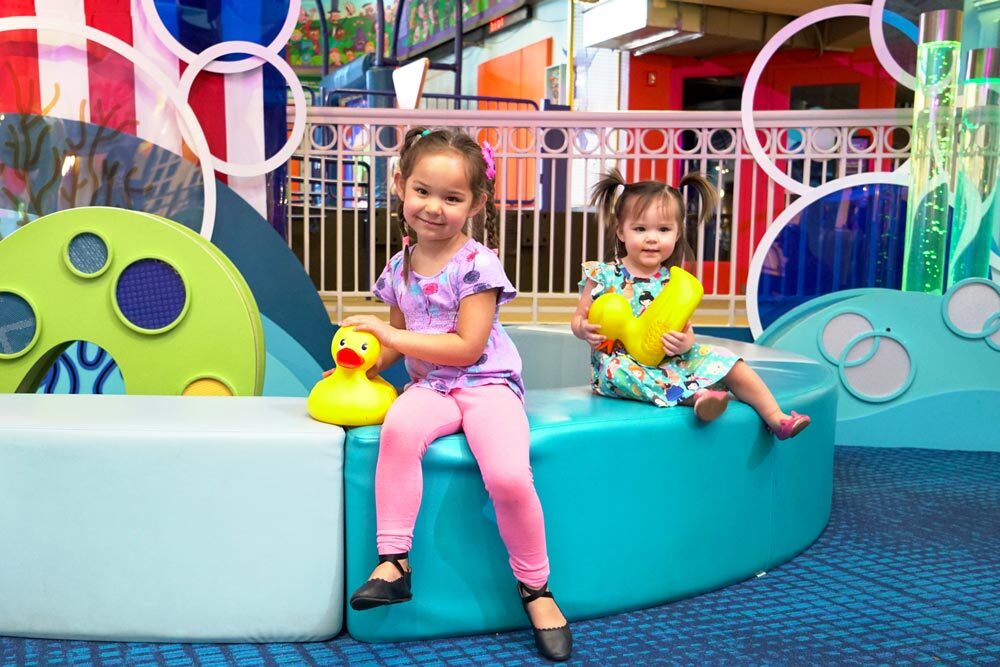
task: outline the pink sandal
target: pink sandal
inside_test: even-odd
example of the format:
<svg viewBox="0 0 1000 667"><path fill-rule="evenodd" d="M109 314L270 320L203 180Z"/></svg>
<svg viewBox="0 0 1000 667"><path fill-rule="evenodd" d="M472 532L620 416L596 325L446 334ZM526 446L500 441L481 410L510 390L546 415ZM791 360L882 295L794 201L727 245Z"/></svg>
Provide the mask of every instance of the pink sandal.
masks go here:
<svg viewBox="0 0 1000 667"><path fill-rule="evenodd" d="M713 390L703 390L695 393L694 410L697 418L703 422L711 422L721 415L727 408L729 400L729 394L727 391Z"/></svg>
<svg viewBox="0 0 1000 667"><path fill-rule="evenodd" d="M785 440L793 437L797 435L812 423L809 415L802 415L792 410L789 417L780 421L777 429L771 429L775 436L779 440Z"/></svg>

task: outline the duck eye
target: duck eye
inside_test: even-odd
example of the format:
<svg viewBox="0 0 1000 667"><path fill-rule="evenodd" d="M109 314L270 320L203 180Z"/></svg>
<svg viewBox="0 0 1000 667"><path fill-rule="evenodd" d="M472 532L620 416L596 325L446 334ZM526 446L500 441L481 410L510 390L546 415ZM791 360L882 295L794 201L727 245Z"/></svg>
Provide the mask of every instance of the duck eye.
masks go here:
<svg viewBox="0 0 1000 667"><path fill-rule="evenodd" d="M368 343L362 343L360 347L363 353L364 352L368 350Z"/></svg>
<svg viewBox="0 0 1000 667"><path fill-rule="evenodd" d="M346 339L342 338L339 342L339 347L343 348L344 347L346 346Z"/></svg>

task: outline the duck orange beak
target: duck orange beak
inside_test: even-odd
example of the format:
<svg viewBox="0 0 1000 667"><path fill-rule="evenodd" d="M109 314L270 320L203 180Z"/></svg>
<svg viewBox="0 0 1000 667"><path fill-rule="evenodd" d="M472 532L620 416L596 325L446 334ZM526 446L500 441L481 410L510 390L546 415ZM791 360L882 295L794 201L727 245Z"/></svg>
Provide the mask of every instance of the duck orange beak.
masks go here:
<svg viewBox="0 0 1000 667"><path fill-rule="evenodd" d="M363 359L358 353L351 349L345 347L338 351L335 359L338 366L340 366L351 369L360 367L363 363Z"/></svg>
<svg viewBox="0 0 1000 667"><path fill-rule="evenodd" d="M615 341L611 339L607 339L595 348L609 355L613 353Z"/></svg>

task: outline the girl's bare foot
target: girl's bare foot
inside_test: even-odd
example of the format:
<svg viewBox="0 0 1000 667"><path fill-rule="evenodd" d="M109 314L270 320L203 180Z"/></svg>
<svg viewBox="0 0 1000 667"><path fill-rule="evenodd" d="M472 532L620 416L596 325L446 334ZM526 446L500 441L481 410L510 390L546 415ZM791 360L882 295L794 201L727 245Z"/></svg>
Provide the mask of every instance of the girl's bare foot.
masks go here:
<svg viewBox="0 0 1000 667"><path fill-rule="evenodd" d="M698 419L703 422L711 422L721 415L727 408L729 400L729 393L725 391L713 390L700 390L694 397L694 410Z"/></svg>

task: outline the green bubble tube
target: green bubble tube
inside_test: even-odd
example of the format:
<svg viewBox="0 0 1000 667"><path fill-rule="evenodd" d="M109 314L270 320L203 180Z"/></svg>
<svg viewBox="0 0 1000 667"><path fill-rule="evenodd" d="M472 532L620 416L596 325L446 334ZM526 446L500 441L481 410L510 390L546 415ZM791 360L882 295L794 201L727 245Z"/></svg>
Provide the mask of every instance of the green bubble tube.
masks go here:
<svg viewBox="0 0 1000 667"><path fill-rule="evenodd" d="M908 199L902 290L942 294L944 286L952 165L955 133L957 73L960 56L960 41L940 38L958 32L952 14L962 14L951 9L921 14L921 42L918 47L914 116L911 144L911 183Z"/></svg>
<svg viewBox="0 0 1000 667"><path fill-rule="evenodd" d="M997 201L997 181L1000 176L1000 49L986 48L970 51L963 100L963 108L957 144L958 148L955 205L949 244L947 287L967 278L989 278L991 230L1000 213Z"/></svg>

